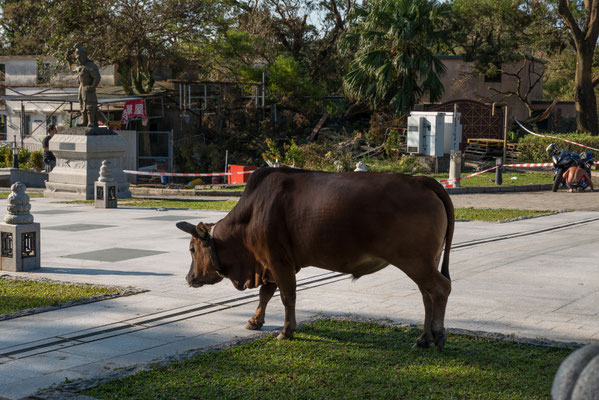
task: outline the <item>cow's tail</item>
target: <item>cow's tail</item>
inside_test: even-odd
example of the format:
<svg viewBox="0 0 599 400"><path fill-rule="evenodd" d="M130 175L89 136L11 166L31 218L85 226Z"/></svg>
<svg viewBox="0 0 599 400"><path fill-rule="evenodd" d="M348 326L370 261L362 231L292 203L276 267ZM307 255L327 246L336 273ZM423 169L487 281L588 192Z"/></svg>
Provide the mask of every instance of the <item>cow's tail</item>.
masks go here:
<svg viewBox="0 0 599 400"><path fill-rule="evenodd" d="M453 204L448 193L442 185L435 181L430 186L435 193L443 202L447 216L447 228L445 238L445 246L441 269L441 274L450 280L449 267L449 259L455 224L455 217Z"/></svg>

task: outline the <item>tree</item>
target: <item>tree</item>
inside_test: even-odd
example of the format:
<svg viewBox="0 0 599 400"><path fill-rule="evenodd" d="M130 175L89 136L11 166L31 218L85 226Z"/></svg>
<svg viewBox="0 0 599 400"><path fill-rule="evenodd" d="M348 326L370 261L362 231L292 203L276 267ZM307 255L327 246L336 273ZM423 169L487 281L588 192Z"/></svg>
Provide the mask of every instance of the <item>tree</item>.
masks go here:
<svg viewBox="0 0 599 400"><path fill-rule="evenodd" d="M194 52L195 43L205 40L214 34L214 26L210 23L224 13L224 7L220 2L209 0L91 0L81 1L53 0L48 3L45 12L44 24L52 27L48 42L52 54L58 59L64 59L65 52L76 43L82 43L89 53L91 58L101 63L118 65L123 87L128 92L148 93L154 85L153 74L158 66L170 67L177 71L182 71Z"/></svg>
<svg viewBox="0 0 599 400"><path fill-rule="evenodd" d="M1 33L0 37L1 49L3 53L13 55L36 55L41 54L44 50L45 39L43 34L46 30L39 24L39 20L43 14L44 3L40 0L6 0L0 2L0 6L2 9L2 15L0 18Z"/></svg>
<svg viewBox="0 0 599 400"><path fill-rule="evenodd" d="M351 98L369 103L372 107L387 109L398 114L409 112L422 96L428 95L431 102L439 101L444 90L440 77L446 71L443 63L435 56L446 35L441 25L449 10L447 6L434 0L379 0L370 2L364 7L356 7L353 17L354 24L349 29L343 40L345 51L353 52L353 59L350 64L349 71L344 79L344 91Z"/></svg>
<svg viewBox="0 0 599 400"><path fill-rule="evenodd" d="M597 103L594 89L599 83L599 78L594 79L592 70L594 55L599 35L599 0L585 0L583 6L580 1L558 0L558 12L564 21L571 35L576 50L575 97L578 129L591 132L594 136L599 134L599 123L597 111Z"/></svg>
<svg viewBox="0 0 599 400"><path fill-rule="evenodd" d="M238 12L237 22L233 27L237 34L226 38L225 49L234 43L228 39L239 39L239 32L247 35L246 42L238 43L237 54L242 56L245 64L255 65L257 60L269 70L279 57L294 58L306 75L305 79L311 80L315 86L321 86L323 93L337 92L341 87L340 76L344 73L345 63L339 56L337 45L340 37L346 30L349 11L354 7L356 0L247 0L235 2ZM252 43L253 51L249 52L244 51L245 44Z"/></svg>
<svg viewBox="0 0 599 400"><path fill-rule="evenodd" d="M534 88L542 82L546 69L533 61L533 57L541 58L552 57L563 51L568 45L567 38L557 24L559 19L544 2L526 0L453 0L451 4L452 10L450 17L451 28L449 53L461 55L467 61L474 63L474 73L489 76L500 74L512 77L515 83L513 87L500 91L490 86L489 90L519 99L528 109L529 116L533 115L530 95Z"/></svg>

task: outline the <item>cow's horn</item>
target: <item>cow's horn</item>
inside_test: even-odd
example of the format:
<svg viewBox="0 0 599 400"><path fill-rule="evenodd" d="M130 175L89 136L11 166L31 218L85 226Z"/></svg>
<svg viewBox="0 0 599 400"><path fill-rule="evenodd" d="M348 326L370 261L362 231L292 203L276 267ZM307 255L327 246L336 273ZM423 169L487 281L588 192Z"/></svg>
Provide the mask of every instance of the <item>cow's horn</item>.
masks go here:
<svg viewBox="0 0 599 400"><path fill-rule="evenodd" d="M177 228L197 238L198 237L198 233L196 230L196 226L187 222L183 221L176 223Z"/></svg>

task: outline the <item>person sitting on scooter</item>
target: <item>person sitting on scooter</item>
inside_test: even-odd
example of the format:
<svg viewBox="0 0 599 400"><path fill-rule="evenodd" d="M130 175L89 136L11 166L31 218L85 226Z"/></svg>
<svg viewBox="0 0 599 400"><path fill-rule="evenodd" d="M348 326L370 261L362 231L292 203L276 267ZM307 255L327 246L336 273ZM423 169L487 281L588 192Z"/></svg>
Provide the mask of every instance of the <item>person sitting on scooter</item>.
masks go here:
<svg viewBox="0 0 599 400"><path fill-rule="evenodd" d="M590 186L592 192L594 190L592 181L587 172L582 167L578 166L572 166L564 173L562 177L566 184L568 188L568 192L583 191Z"/></svg>

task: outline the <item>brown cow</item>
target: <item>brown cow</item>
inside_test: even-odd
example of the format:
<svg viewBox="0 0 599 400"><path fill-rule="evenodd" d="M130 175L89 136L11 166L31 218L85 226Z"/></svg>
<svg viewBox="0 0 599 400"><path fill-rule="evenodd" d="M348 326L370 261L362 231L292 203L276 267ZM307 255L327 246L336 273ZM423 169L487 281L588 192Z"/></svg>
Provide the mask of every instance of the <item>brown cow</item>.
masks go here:
<svg viewBox="0 0 599 400"><path fill-rule="evenodd" d="M447 300L451 290L448 266L454 227L454 210L451 200L442 186L432 178L383 173L327 173L284 168L264 168L253 173L239 202L227 216L215 224L200 223L196 226L185 222L176 223L178 228L192 235L190 246L192 264L186 279L191 287L218 283L226 276L238 290L260 287L259 306L245 328L258 330L263 326L266 306L278 286L285 309L284 327L278 338L291 338L295 329L296 273L303 267L314 266L359 277L376 272L391 264L401 269L417 284L422 294L425 308L424 332L414 346L428 347L432 342L441 350L445 342L444 317ZM440 273L438 267L445 244L445 249Z"/></svg>

